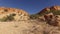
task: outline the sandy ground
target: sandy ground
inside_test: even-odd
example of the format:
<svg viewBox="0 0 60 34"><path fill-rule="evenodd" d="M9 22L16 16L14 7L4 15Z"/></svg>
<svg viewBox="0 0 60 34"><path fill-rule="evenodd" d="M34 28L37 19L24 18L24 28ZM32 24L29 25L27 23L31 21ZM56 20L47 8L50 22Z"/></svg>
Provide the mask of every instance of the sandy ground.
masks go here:
<svg viewBox="0 0 60 34"><path fill-rule="evenodd" d="M33 24L28 21L22 21L18 22L14 21L16 22L13 21L11 22L0 22L0 34L24 34L28 34L27 31L34 26L33 25ZM26 33L25 33L25 32L26 32Z"/></svg>
<svg viewBox="0 0 60 34"><path fill-rule="evenodd" d="M33 21L17 21L19 22L15 21L11 21L13 22L0 22L0 34L60 34L60 29L57 27L49 26L43 22Z"/></svg>

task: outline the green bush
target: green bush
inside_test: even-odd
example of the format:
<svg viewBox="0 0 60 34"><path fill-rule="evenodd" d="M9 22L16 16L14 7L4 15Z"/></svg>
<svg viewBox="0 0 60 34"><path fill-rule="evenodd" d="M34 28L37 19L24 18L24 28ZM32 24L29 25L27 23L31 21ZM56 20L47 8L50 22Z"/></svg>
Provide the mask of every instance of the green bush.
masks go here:
<svg viewBox="0 0 60 34"><path fill-rule="evenodd" d="M0 21L10 21L14 20L14 14L11 14L6 17L1 18Z"/></svg>
<svg viewBox="0 0 60 34"><path fill-rule="evenodd" d="M48 11L44 11L46 12L40 14L41 16L46 14L53 13L55 15L60 15L60 10L52 10Z"/></svg>
<svg viewBox="0 0 60 34"><path fill-rule="evenodd" d="M38 14L34 14L30 15L31 20L32 19L36 19L40 17L41 16L42 16L46 14L53 13L55 15L60 15L60 10L51 10L49 11L45 11L44 13Z"/></svg>
<svg viewBox="0 0 60 34"><path fill-rule="evenodd" d="M12 15L8 15L10 16L7 16L7 21L11 21L15 19L14 18Z"/></svg>
<svg viewBox="0 0 60 34"><path fill-rule="evenodd" d="M39 18L40 15L36 14L32 14L34 15L30 15L31 20L32 19L36 19Z"/></svg>
<svg viewBox="0 0 60 34"><path fill-rule="evenodd" d="M51 12L55 15L60 15L60 10L52 10L49 12Z"/></svg>
<svg viewBox="0 0 60 34"><path fill-rule="evenodd" d="M8 18L4 17L0 19L0 21L7 21L7 19Z"/></svg>

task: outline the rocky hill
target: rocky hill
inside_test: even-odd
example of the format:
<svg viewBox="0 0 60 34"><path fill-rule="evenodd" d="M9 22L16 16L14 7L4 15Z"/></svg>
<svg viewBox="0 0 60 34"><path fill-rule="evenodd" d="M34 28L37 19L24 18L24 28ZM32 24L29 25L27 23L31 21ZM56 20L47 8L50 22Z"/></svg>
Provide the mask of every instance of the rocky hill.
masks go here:
<svg viewBox="0 0 60 34"><path fill-rule="evenodd" d="M39 23L40 23L39 26L41 26L41 23L44 23L44 26L42 25L41 29L42 28L43 30L39 30L44 32L40 34L60 34L60 29L59 31L60 27L59 29L60 25L60 6L52 6L50 7L44 8L43 10L36 14L30 16L33 16L30 18L35 19L32 21L36 20L38 24ZM44 29L42 27L43 27L47 28L45 29ZM33 17L35 18L32 18ZM36 23L36 22L35 21L35 23ZM45 26L45 25L46 25L47 26ZM36 31L37 31L37 30L36 29Z"/></svg>
<svg viewBox="0 0 60 34"><path fill-rule="evenodd" d="M45 8L38 13L39 14L46 14L51 12L55 14L57 14L57 11L59 15L60 13L60 6L53 6Z"/></svg>
<svg viewBox="0 0 60 34"><path fill-rule="evenodd" d="M1 15L0 20L2 21L13 20L14 19L16 21L23 20L27 20L29 15L27 12L21 9L11 8L0 7L0 17Z"/></svg>

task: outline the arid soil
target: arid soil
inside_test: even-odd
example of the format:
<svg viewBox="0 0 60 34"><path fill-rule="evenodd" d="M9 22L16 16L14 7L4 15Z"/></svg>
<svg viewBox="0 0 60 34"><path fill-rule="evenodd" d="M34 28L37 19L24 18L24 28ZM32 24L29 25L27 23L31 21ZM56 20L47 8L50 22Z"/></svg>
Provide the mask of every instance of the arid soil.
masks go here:
<svg viewBox="0 0 60 34"><path fill-rule="evenodd" d="M30 20L23 21L25 20L21 21L17 21L5 22L0 22L0 34L60 34L60 27L56 26L52 26L48 24L47 25L45 21Z"/></svg>

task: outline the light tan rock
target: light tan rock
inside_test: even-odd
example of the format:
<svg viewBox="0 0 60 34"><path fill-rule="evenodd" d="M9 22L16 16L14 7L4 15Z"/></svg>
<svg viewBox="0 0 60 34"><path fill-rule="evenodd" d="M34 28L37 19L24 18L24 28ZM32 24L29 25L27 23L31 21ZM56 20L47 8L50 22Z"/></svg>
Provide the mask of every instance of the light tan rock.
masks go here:
<svg viewBox="0 0 60 34"><path fill-rule="evenodd" d="M14 18L16 21L21 20L27 20L29 17L28 18L29 14L27 12L21 9L12 8L0 7L0 14L1 18L6 17L8 15L12 14L16 14L16 16L14 16Z"/></svg>

